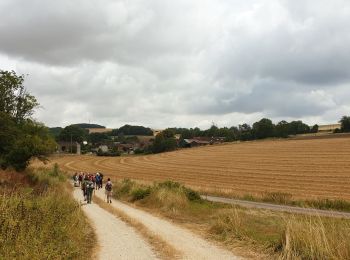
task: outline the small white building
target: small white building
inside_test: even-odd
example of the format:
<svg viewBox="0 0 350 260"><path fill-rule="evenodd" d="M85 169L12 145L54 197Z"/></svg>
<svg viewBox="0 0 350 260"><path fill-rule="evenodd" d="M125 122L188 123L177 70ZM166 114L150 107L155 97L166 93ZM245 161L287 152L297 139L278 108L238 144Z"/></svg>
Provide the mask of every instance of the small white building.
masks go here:
<svg viewBox="0 0 350 260"><path fill-rule="evenodd" d="M100 150L105 153L109 151L109 149L107 145L100 145L97 150Z"/></svg>

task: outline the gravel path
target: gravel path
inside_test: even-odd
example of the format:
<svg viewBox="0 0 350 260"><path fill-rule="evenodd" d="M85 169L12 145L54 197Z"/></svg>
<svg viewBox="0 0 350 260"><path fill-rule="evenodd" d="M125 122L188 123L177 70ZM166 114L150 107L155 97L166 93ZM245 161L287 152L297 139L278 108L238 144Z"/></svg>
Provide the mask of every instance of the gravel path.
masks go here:
<svg viewBox="0 0 350 260"><path fill-rule="evenodd" d="M238 205L245 207L252 208L266 209L271 210L288 212L292 213L301 214L321 216L329 217L342 218L350 219L350 213L346 212L333 211L329 210L323 210L311 208L305 208L293 206L281 205L267 203L248 201L221 197L201 195L202 198L213 202L218 202L227 204Z"/></svg>
<svg viewBox="0 0 350 260"><path fill-rule="evenodd" d="M228 251L220 248L214 245L197 235L168 221L161 219L141 210L129 206L116 200L112 200L111 207L115 207L116 209L120 210L132 218L146 226L151 231L160 237L177 250L182 253L182 259L197 259L195 260L204 259L213 260L218 259L222 260L229 259L241 259ZM104 194L103 190L98 190L95 195L104 200Z"/></svg>
<svg viewBox="0 0 350 260"><path fill-rule="evenodd" d="M104 210L95 204L83 204L82 209L94 227L97 237L99 249L98 254L98 259L104 260L115 259L139 260L146 259L144 260L157 259L156 255L153 253L151 248L135 230L113 215ZM73 193L75 199L80 202L84 199L80 189L75 189Z"/></svg>

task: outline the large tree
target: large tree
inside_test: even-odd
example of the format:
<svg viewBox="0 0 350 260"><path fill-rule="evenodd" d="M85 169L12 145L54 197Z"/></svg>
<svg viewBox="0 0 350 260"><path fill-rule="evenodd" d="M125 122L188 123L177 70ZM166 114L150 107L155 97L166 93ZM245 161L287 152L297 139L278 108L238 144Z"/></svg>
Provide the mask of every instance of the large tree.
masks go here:
<svg viewBox="0 0 350 260"><path fill-rule="evenodd" d="M0 111L8 115L12 118L17 122L20 122L28 118L34 113L34 109L39 105L35 97L29 94L23 84L24 80L24 75L18 75L13 71L4 71L0 70Z"/></svg>
<svg viewBox="0 0 350 260"><path fill-rule="evenodd" d="M175 138L174 137L174 131L170 129L167 129L162 132L158 134L156 136L152 146L152 152L155 153L159 153L168 151L172 151L176 149L177 147L177 143Z"/></svg>
<svg viewBox="0 0 350 260"><path fill-rule="evenodd" d="M81 143L82 142L85 140L87 140L87 136L88 134L87 130L80 127L76 125L69 125L63 129L59 135L58 139L61 141L72 141Z"/></svg>
<svg viewBox="0 0 350 260"><path fill-rule="evenodd" d="M350 132L350 116L343 116L340 121L341 125L341 131L344 132Z"/></svg>
<svg viewBox="0 0 350 260"><path fill-rule="evenodd" d="M264 118L259 121L253 124L253 131L256 137L256 138L261 139L270 137L274 136L274 127L275 127L271 120L266 118Z"/></svg>
<svg viewBox="0 0 350 260"><path fill-rule="evenodd" d="M30 118L33 113L35 108L39 105L35 97L29 94L23 85L24 79L23 75L18 76L14 71L4 71L0 70L0 167L4 169L11 166L17 170L22 170L26 168L31 158L36 157L44 161L47 155L55 150L55 142L49 133L48 129L43 125L34 121Z"/></svg>
<svg viewBox="0 0 350 260"><path fill-rule="evenodd" d="M280 121L275 127L275 135L276 137L287 138L289 134L289 123L284 120Z"/></svg>

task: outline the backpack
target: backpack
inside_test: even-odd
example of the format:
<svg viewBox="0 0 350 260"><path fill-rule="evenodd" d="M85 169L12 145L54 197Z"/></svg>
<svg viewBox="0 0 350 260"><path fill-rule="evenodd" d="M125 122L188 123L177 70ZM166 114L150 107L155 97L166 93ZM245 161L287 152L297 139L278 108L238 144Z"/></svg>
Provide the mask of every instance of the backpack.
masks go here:
<svg viewBox="0 0 350 260"><path fill-rule="evenodd" d="M112 184L111 183L107 183L105 187L105 188L107 191L111 191L112 189Z"/></svg>
<svg viewBox="0 0 350 260"><path fill-rule="evenodd" d="M93 189L94 187L94 186L93 182L89 181L87 184L87 188L89 189Z"/></svg>

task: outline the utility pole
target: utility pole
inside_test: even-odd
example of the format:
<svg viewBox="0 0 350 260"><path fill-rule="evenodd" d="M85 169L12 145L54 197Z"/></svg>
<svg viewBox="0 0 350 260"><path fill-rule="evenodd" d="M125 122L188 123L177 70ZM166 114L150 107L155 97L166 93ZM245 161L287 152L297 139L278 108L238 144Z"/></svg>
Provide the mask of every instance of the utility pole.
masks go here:
<svg viewBox="0 0 350 260"><path fill-rule="evenodd" d="M72 132L70 135L71 139L71 143L70 147L71 153L73 153L72 146Z"/></svg>

